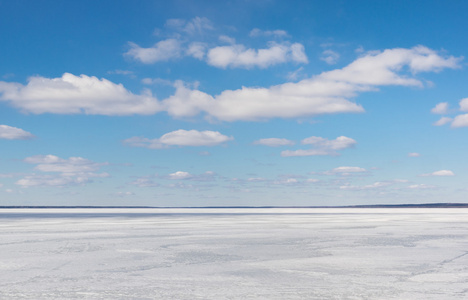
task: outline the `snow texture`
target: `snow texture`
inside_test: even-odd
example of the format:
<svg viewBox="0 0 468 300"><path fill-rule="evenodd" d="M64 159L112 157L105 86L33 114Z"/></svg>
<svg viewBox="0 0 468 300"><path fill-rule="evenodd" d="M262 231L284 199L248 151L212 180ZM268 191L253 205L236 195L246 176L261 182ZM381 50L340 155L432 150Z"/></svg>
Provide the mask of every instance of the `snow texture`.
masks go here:
<svg viewBox="0 0 468 300"><path fill-rule="evenodd" d="M4 209L0 210L0 299L468 299L468 209L409 208L371 209L343 209Z"/></svg>

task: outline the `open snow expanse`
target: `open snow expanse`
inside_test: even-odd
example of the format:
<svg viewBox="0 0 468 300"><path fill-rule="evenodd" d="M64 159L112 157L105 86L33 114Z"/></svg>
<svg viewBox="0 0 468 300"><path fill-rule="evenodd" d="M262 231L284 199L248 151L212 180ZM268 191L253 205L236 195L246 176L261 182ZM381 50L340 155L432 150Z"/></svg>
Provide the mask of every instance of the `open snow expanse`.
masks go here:
<svg viewBox="0 0 468 300"><path fill-rule="evenodd" d="M409 208L367 209L276 209L0 209L0 299L283 299L468 299L468 209Z"/></svg>

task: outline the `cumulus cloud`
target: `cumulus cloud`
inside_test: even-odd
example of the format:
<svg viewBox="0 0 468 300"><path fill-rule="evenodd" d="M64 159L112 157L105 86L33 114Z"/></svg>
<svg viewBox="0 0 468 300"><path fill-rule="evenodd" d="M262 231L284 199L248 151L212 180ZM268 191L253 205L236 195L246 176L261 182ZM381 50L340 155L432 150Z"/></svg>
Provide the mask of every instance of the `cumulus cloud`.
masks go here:
<svg viewBox="0 0 468 300"><path fill-rule="evenodd" d="M0 139L17 140L26 140L34 138L34 135L22 129L5 125L0 125Z"/></svg>
<svg viewBox="0 0 468 300"><path fill-rule="evenodd" d="M146 64L151 64L156 62L165 61L176 58L180 57L182 50L181 46L181 42L175 39L169 39L158 42L149 48L143 48L133 42L129 42L130 49L124 54L136 60Z"/></svg>
<svg viewBox="0 0 468 300"><path fill-rule="evenodd" d="M438 103L435 107L431 109L431 112L435 114L446 114L448 111L448 106L449 108L448 102L441 102L443 103Z"/></svg>
<svg viewBox="0 0 468 300"><path fill-rule="evenodd" d="M269 48L254 50L256 49L248 49L243 45L237 44L226 46L221 46L210 49L207 54L207 63L218 68L225 68L230 67L234 68L239 67L248 69L254 67L266 68L272 65L283 63L290 61L301 63L308 63L307 57L305 54L303 45L296 43L289 45L285 43L280 44L276 43L271 43Z"/></svg>
<svg viewBox="0 0 468 300"><path fill-rule="evenodd" d="M408 157L420 157L420 153L412 152L410 153L408 153Z"/></svg>
<svg viewBox="0 0 468 300"><path fill-rule="evenodd" d="M265 88L255 88L243 87L237 90L226 90L214 97L197 90L191 90L182 85L178 85L175 96L164 101L164 105L169 114L178 117L192 116L204 112L210 117L225 121L232 121L247 120L252 121L273 118L292 118L337 113L356 113L365 111L361 106L348 100L361 92L374 91L380 86L396 85L405 86L423 86L423 82L414 77L421 72L436 72L446 68L457 68L461 59L451 56L445 57L440 55L435 51L422 46L418 46L410 49L395 48L386 50L382 52L368 52L344 68L329 71L295 83L291 82ZM236 54L227 57L221 55L219 65L228 66Z"/></svg>
<svg viewBox="0 0 468 300"><path fill-rule="evenodd" d="M463 98L465 99L461 99L459 103L460 109L460 111L467 112L468 110L468 98Z"/></svg>
<svg viewBox="0 0 468 300"><path fill-rule="evenodd" d="M331 170L332 173L337 174L335 173L343 174L358 173L367 172L367 170L363 168L359 167L345 166L340 166L342 167L338 167Z"/></svg>
<svg viewBox="0 0 468 300"><path fill-rule="evenodd" d="M340 56L337 52L327 49L329 50L325 50L322 52L322 56L320 58L321 60L326 62L327 64L332 65L337 63Z"/></svg>
<svg viewBox="0 0 468 300"><path fill-rule="evenodd" d="M467 127L468 125L468 114L460 114L462 115L457 115L453 120L451 124L451 127L455 128L462 127ZM460 108L460 111L464 112L468 111L468 98L463 98L465 99L460 100L459 104Z"/></svg>
<svg viewBox="0 0 468 300"><path fill-rule="evenodd" d="M217 119L223 121L255 121L273 118L294 118L337 113L358 113L364 111L363 107L349 100L362 92L377 90L379 86L397 85L406 86L423 86L423 82L414 77L420 72L439 71L445 68L455 68L459 66L460 58L441 56L435 51L422 46L409 49L388 49L382 52L368 52L344 68L329 71L295 83L290 82L269 87L245 87L235 90L226 90L215 96L188 87L179 82L175 83L176 93L160 103L148 90L139 96L128 91L120 84L115 84L107 80L84 75L78 76L66 73L60 78L31 77L27 86L17 83L0 82L0 101L8 101L25 112L43 113L76 114L80 113L110 115L153 114L160 111L167 111L172 117L191 117L204 112L207 119ZM281 44L273 44L263 52L253 50L247 51L241 60L221 57L218 64L226 66L243 61L247 64L253 58L254 64L267 65L279 58L301 61L302 45L296 44L288 46ZM453 126L461 126L459 122L455 122ZM236 50L231 49L233 53L236 58ZM237 47L237 44L225 47ZM463 110L466 102L462 102Z"/></svg>
<svg viewBox="0 0 468 300"><path fill-rule="evenodd" d="M442 117L437 121L432 124L435 126L441 126L450 123L452 128L467 127L468 125L468 114L460 114L453 117ZM430 112L443 114L450 113L448 106L449 106L447 102L443 102L436 105ZM460 99L459 106L459 111L464 112L468 111L468 98Z"/></svg>
<svg viewBox="0 0 468 300"><path fill-rule="evenodd" d="M97 173L102 166L107 165L107 163L98 163L79 157L70 157L69 159L65 159L52 155L38 155L26 158L23 161L30 164L35 164L34 170L41 172L40 174L29 174L15 183L23 187L40 186L56 186L79 185L91 182L93 178L100 178L109 177L109 174L104 172L100 173Z"/></svg>
<svg viewBox="0 0 468 300"><path fill-rule="evenodd" d="M235 138L226 136L216 131L211 131L183 130L181 129L176 131L170 132L165 134L159 138L155 139L151 139L140 137L134 137L124 140L123 143L129 146L136 147L143 147L153 149L159 149L171 146L215 146L234 139Z"/></svg>
<svg viewBox="0 0 468 300"><path fill-rule="evenodd" d="M461 114L463 115L459 115L454 118L452 123L451 126L455 128L462 127L467 127L468 125L468 114Z"/></svg>
<svg viewBox="0 0 468 300"><path fill-rule="evenodd" d="M439 120L433 123L434 126L442 126L453 121L453 119L449 117L441 117Z"/></svg>
<svg viewBox="0 0 468 300"><path fill-rule="evenodd" d="M310 149L302 150L288 150L281 152L282 157L299 156L306 156L325 155L329 155L334 156L340 154L336 151L342 150L353 147L357 142L353 139L348 137L342 136L335 138L337 139L331 140L320 137L312 136L301 141L302 144L306 145L310 145L313 147Z"/></svg>
<svg viewBox="0 0 468 300"><path fill-rule="evenodd" d="M457 68L461 59L452 56L446 57L442 57L435 51L423 46L417 46L410 49L399 48L389 49L379 52L372 51L359 58L344 68L323 73L322 76L327 79L332 80L343 81L354 84L370 86L385 85L422 86L422 82L415 78L410 77L409 74L403 75L397 74L406 66L413 75L422 72L437 72L445 68Z"/></svg>
<svg viewBox="0 0 468 300"><path fill-rule="evenodd" d="M93 76L82 75L78 76L69 73L65 73L62 77L56 78L46 78L38 76L30 77L26 86L19 83L0 82L0 101L7 101L24 112L38 114L46 113L65 114L119 115L128 115L139 114L148 115L153 114L161 110L160 106L156 98L154 98L148 90L143 95L136 95L125 89L123 85L114 83L106 79L99 79Z"/></svg>
<svg viewBox="0 0 468 300"><path fill-rule="evenodd" d="M188 179L193 177L190 173L182 171L178 171L168 175L169 179L176 180Z"/></svg>
<svg viewBox="0 0 468 300"><path fill-rule="evenodd" d="M262 145L271 147L288 146L296 144L294 143L296 142L287 139L281 138L267 138L263 139L260 139L254 142L255 145Z"/></svg>
<svg viewBox="0 0 468 300"><path fill-rule="evenodd" d="M421 176L425 177L430 176L455 176L455 174L450 170L438 170L440 171L431 172L433 173L428 173L420 175Z"/></svg>

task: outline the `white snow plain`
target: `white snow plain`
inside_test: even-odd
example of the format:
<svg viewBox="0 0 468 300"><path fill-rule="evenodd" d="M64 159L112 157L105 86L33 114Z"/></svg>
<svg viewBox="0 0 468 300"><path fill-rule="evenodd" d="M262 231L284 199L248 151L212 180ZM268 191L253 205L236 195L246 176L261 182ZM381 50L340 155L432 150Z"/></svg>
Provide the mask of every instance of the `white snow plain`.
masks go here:
<svg viewBox="0 0 468 300"><path fill-rule="evenodd" d="M406 208L286 209L275 208L265 209L0 209L0 299L468 299L468 209L434 208Z"/></svg>

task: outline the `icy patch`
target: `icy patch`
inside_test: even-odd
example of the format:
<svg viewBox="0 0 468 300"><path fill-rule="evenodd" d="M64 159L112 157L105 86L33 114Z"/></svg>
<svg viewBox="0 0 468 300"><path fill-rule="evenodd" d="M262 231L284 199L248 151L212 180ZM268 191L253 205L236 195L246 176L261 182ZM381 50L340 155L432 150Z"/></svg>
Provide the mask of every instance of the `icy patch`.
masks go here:
<svg viewBox="0 0 468 300"><path fill-rule="evenodd" d="M468 299L468 209L393 209L124 209L0 210L0 299Z"/></svg>

